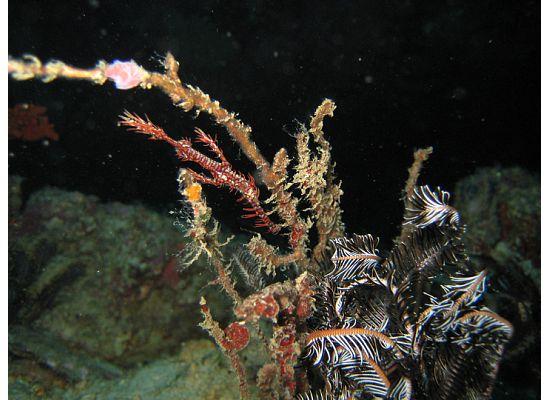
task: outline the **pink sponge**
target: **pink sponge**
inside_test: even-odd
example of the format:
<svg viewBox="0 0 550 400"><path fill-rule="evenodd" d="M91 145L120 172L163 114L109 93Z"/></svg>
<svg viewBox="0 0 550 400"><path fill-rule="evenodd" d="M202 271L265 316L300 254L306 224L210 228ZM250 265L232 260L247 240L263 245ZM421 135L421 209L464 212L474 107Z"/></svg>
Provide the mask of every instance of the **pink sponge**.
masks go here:
<svg viewBox="0 0 550 400"><path fill-rule="evenodd" d="M115 60L110 64L107 67L105 71L105 76L114 82L117 89L125 90L133 88L137 86L142 82L146 75L146 73L134 60L124 61Z"/></svg>

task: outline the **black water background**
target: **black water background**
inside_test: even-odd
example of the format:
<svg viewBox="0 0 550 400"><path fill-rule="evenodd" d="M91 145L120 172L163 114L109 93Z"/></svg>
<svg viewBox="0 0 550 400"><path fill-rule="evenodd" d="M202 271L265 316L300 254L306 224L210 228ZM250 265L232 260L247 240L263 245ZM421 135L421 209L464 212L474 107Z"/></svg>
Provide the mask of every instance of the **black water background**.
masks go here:
<svg viewBox="0 0 550 400"><path fill-rule="evenodd" d="M455 182L481 166L520 165L534 172L540 171L540 10L538 2L376 1L309 2L301 1L196 1L9 1L9 53L15 57L30 52L45 60L56 58L77 66L91 67L100 59L133 59L150 69L159 69L159 57L169 50L180 60L182 81L198 86L253 127L253 137L269 160L282 145L291 151L298 122L305 122L325 96L338 103L335 118L327 122L325 131L333 146L338 175L342 178L344 218L349 232L372 233L388 239L396 234L402 211L398 198L415 148L431 145L436 149L420 181L452 190ZM189 136L196 125L217 136L228 157L241 169L251 173L253 168L221 130L204 117L196 118L175 109L165 96L156 91L118 91L110 84L100 87L87 83L60 81L47 84L36 82L9 82L9 105L26 102L44 105L62 139L48 145L10 141L9 172L26 177L25 196L47 184L101 196L105 201L142 202L163 212L175 207L178 197L175 178L179 164L167 146L149 142L116 126L117 116L125 109L148 115L175 137ZM241 229L240 211L231 194L210 189L210 200L219 218L234 230Z"/></svg>

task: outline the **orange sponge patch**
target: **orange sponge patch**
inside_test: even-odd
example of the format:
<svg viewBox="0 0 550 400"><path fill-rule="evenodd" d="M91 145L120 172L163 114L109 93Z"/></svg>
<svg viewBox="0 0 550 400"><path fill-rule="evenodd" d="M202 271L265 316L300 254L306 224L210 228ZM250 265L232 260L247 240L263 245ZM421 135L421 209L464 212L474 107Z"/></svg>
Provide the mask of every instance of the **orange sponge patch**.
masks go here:
<svg viewBox="0 0 550 400"><path fill-rule="evenodd" d="M201 196L202 188L200 184L194 183L193 184L186 188L184 192L190 202L196 202L200 200Z"/></svg>

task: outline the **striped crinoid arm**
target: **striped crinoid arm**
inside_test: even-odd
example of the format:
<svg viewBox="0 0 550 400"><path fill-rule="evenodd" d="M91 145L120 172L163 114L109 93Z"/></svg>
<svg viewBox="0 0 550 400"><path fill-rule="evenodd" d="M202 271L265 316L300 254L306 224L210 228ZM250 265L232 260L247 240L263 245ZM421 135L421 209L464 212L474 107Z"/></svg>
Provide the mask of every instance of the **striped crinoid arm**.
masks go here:
<svg viewBox="0 0 550 400"><path fill-rule="evenodd" d="M388 398L394 400L411 400L413 393L412 383L410 379L404 376L401 376L400 379L395 382L392 386L390 390Z"/></svg>
<svg viewBox="0 0 550 400"><path fill-rule="evenodd" d="M342 309L342 296L337 294L337 288L334 282L327 280L323 280L317 282L315 292L313 296L314 300L314 310L309 323L317 330L329 329L335 322L339 323L343 320Z"/></svg>
<svg viewBox="0 0 550 400"><path fill-rule="evenodd" d="M462 243L456 235L456 231L441 228L437 226L430 226L423 229L416 229L392 249L390 256L386 260L387 268L391 271L392 279L389 289L394 294L400 318L410 332L414 331L412 325L416 324L422 312L428 306L430 286L436 276L448 276L448 267L462 265L465 258Z"/></svg>
<svg viewBox="0 0 550 400"><path fill-rule="evenodd" d="M380 365L370 358L365 357L363 361L347 353L341 357L338 363L334 364L334 368L342 370L341 375L349 387L358 388L376 397L382 398L386 397L391 387L391 383L386 373Z"/></svg>
<svg viewBox="0 0 550 400"><path fill-rule="evenodd" d="M412 194L406 198L405 205L405 213L403 225L413 225L419 228L423 228L430 225L435 224L439 226L447 225L456 226L460 226L460 216L457 210L448 204L450 196L448 192L441 190L439 187L435 190L431 190L428 185L427 186L415 187Z"/></svg>
<svg viewBox="0 0 550 400"><path fill-rule="evenodd" d="M314 366L323 363L334 364L339 362L341 357L347 353L347 357L355 358L361 363L365 363L367 358L377 363L381 361L382 351L390 351L396 359L402 359L403 355L393 340L382 333L373 330L362 328L339 328L335 329L318 330L311 332L306 339L306 349L305 357L311 360Z"/></svg>
<svg viewBox="0 0 550 400"><path fill-rule="evenodd" d="M454 326L459 318L475 310L473 307L481 300L486 288L487 271L484 270L477 274L472 276L450 276L451 283L446 285L441 286L444 293L441 297L430 297L430 304L422 313L417 320L416 332L422 332L426 325L430 326L431 334L436 336L440 340L447 335L449 330Z"/></svg>
<svg viewBox="0 0 550 400"><path fill-rule="evenodd" d="M378 291L367 299L355 300L353 304L356 308L360 316L358 320L361 326L370 329L380 332L385 332L389 325L391 317L386 306L390 295L383 291Z"/></svg>
<svg viewBox="0 0 550 400"><path fill-rule="evenodd" d="M441 285L445 293L442 302L450 301L451 306L443 312L443 319L454 318L462 308L470 307L480 300L484 293L486 288L487 270L484 270L474 276L462 277L451 276L452 283L447 285Z"/></svg>
<svg viewBox="0 0 550 400"><path fill-rule="evenodd" d="M337 394L327 390L322 390L320 391L314 391L316 392L311 391L301 394L297 395L296 400L351 400L354 398L351 392L344 390Z"/></svg>
<svg viewBox="0 0 550 400"><path fill-rule="evenodd" d="M396 348L392 339L380 333L366 329L356 328L354 329L335 329L313 332L308 338L308 344L311 348L310 354L315 358L314 363L318 362L320 369L325 372L329 392L333 394L347 389L351 392L359 390L363 393L367 393L378 398L387 398L389 392L394 386L388 377L388 371L394 370L396 359L401 359L404 355Z"/></svg>
<svg viewBox="0 0 550 400"><path fill-rule="evenodd" d="M366 275L370 275L372 270L379 266L381 258L378 253L377 247L379 239L370 235L354 235L352 239L343 238L333 239L331 242L335 248L335 252L331 259L334 265L334 269L325 276L334 282L360 278Z"/></svg>
<svg viewBox="0 0 550 400"><path fill-rule="evenodd" d="M509 342L513 333L513 325L504 318L486 308L476 309L471 309L461 310L462 314L451 322L446 332L446 343L442 342L434 348L433 360L428 364L428 374L432 376L430 392L431 398L444 400L451 399L489 399L505 345ZM472 299L483 284L485 274L481 273L476 276L472 277L470 285L464 287L463 294L468 294L468 299ZM466 299L462 304L466 304Z"/></svg>
<svg viewBox="0 0 550 400"><path fill-rule="evenodd" d="M509 321L497 314L487 309L471 311L463 315L453 323L452 330L459 335L459 339L454 339L454 342L462 344L465 343L474 343L478 344L484 342L496 345L505 343L509 341L513 334L513 326Z"/></svg>
<svg viewBox="0 0 550 400"><path fill-rule="evenodd" d="M475 399L486 400L490 398L494 382L505 345L509 340L512 334L512 326L507 320L487 310L470 311L457 320L449 333L449 340L445 346L440 345L437 349L434 360L429 367L428 373L432 376L430 391L430 398L444 400L466 400Z"/></svg>

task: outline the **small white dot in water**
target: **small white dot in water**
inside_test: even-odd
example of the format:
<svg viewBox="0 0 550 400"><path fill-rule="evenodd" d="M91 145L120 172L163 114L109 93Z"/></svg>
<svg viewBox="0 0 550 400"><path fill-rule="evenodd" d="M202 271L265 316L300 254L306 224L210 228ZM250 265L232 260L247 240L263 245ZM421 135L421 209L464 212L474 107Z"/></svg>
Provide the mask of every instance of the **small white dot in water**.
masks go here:
<svg viewBox="0 0 550 400"><path fill-rule="evenodd" d="M273 57L276 58L278 58L279 54L278 51L274 51L273 53Z"/></svg>
<svg viewBox="0 0 550 400"><path fill-rule="evenodd" d="M373 83L374 79L373 76L369 75L365 76L364 79L365 83L369 84Z"/></svg>

